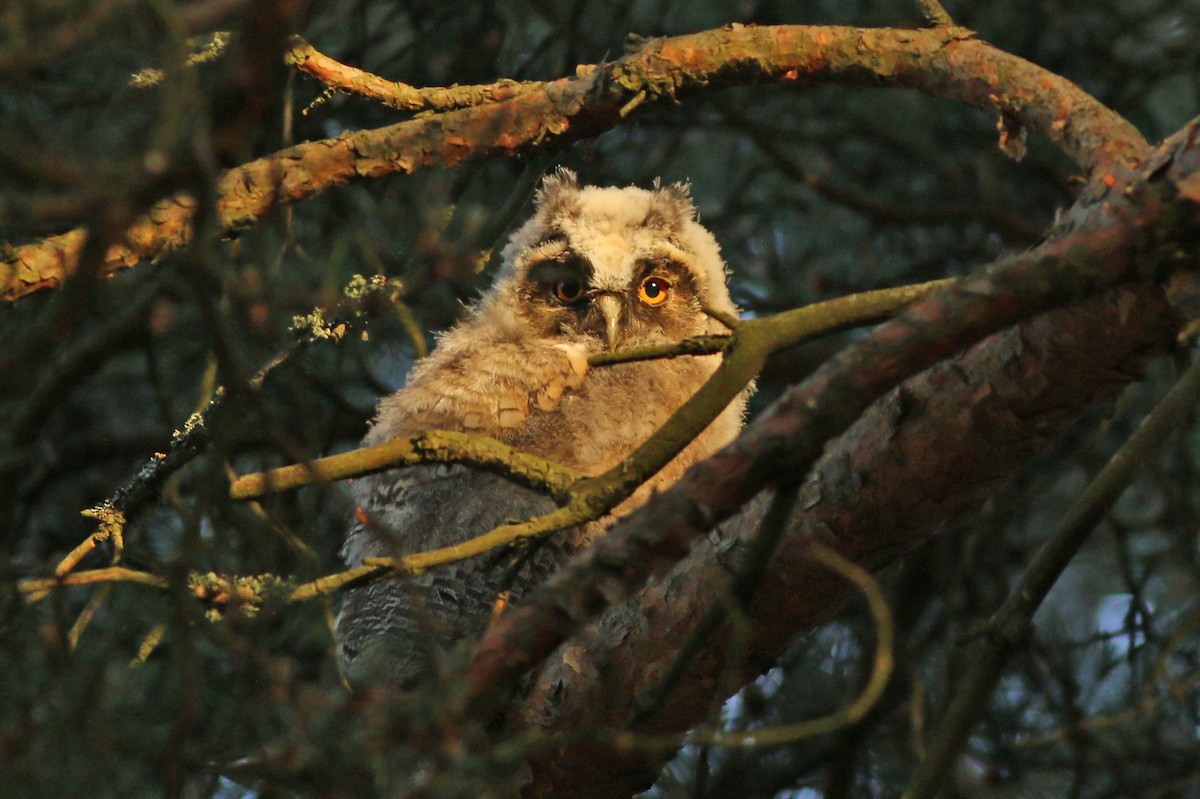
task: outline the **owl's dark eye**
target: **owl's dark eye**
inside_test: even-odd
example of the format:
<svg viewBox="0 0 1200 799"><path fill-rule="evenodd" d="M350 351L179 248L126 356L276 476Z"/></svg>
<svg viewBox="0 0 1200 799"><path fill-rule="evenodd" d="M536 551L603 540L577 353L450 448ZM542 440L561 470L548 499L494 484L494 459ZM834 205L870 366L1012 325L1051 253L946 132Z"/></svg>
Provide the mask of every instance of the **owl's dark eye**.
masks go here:
<svg viewBox="0 0 1200 799"><path fill-rule="evenodd" d="M582 281L576 278L567 278L559 281L555 284L554 289L555 297L560 301L566 304L573 304L581 300L584 296L584 287Z"/></svg>
<svg viewBox="0 0 1200 799"><path fill-rule="evenodd" d="M640 300L644 303L651 306L657 306L666 301L670 294L671 284L663 277L649 277L642 282L638 294Z"/></svg>

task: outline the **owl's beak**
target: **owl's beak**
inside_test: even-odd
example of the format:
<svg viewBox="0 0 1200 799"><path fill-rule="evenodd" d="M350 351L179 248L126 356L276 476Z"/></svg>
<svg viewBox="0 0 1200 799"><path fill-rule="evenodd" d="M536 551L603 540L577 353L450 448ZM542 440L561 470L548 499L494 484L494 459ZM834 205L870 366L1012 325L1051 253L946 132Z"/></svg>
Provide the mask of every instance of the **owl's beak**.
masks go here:
<svg viewBox="0 0 1200 799"><path fill-rule="evenodd" d="M595 304L599 309L604 318L605 324L605 340L606 346L609 351L615 350L620 337L623 310L621 299L611 294L601 294L595 297Z"/></svg>

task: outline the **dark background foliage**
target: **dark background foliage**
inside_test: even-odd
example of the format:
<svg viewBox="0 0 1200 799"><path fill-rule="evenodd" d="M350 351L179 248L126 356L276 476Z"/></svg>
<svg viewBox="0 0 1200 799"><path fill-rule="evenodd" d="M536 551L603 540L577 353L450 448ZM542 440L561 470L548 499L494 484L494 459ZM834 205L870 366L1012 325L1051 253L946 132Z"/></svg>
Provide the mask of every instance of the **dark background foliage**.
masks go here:
<svg viewBox="0 0 1200 799"><path fill-rule="evenodd" d="M222 384L230 391L205 453L173 478L127 531L127 563L177 579L189 570L310 578L337 569L340 532L350 509L343 486L297 491L255 508L226 500L227 475L347 449L361 437L376 397L398 386L409 366L487 282L493 253L519 218L537 175L560 162L596 184L689 180L704 223L714 231L732 268L735 298L748 314L765 314L842 294L956 274L1033 243L1080 183L1069 160L1040 140L1018 164L999 152L994 118L907 91L749 86L649 113L596 139L556 152L355 183L287 209L228 243L205 237L177 256L0 309L0 442L0 796L212 795L359 795L387 785L400 768L379 741L361 734L361 712L336 677L329 626L337 601L267 609L255 618L211 623L179 589L70 589L30 607L14 592L14 579L44 574L95 527L78 513L114 495ZM132 73L177 63L209 4L26 2L0 8L0 239L16 245L81 224L117 224L169 190L191 188L204 196L215 172L296 142L396 122L397 113L353 96L322 97L322 87L272 60L262 65L245 37L212 62L176 70L151 89L130 86ZM975 731L948 791L953 796L1188 796L1200 789L1197 616L1197 430L1188 428L1157 455L1063 578ZM681 752L652 791L655 796L897 796L965 662L964 637L999 604L1039 541L1176 372L1164 361L1114 408L1096 408L973 517L948 529L882 578L898 618L900 670L869 720L841 735L768 750ZM922 20L915 2L832 2L383 2L344 0L310 6L300 32L325 54L414 86L555 78L622 53L630 39L693 32L733 22L915 26ZM1019 1L949 4L956 21L990 42L1077 82L1156 140L1176 130L1200 108L1200 5L1194 0L1135 0L1112 4ZM786 658L722 711L730 727L775 724L829 710L848 700L862 679L871 648L871 621L854 602L836 620L799 638ZM354 273L397 276L406 288L403 305L376 310L369 334L307 348L250 391L246 379L294 341L293 317L335 302ZM836 336L776 356L760 382L759 407L843 343ZM449 792L472 796L502 768L483 759L460 766ZM67 632L98 590L105 598L73 650ZM143 666L128 666L156 624L167 633ZM245 13L232 3L217 27L237 31Z"/></svg>

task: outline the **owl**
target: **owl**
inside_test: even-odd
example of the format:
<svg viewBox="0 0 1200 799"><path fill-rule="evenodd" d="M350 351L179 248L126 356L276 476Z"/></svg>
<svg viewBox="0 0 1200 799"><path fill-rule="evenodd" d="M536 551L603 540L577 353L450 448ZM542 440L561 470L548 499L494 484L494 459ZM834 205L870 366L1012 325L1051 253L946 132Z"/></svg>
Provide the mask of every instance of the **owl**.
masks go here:
<svg viewBox="0 0 1200 799"><path fill-rule="evenodd" d="M571 171L561 170L545 179L536 195L533 216L508 240L495 282L459 324L441 336L432 354L416 364L402 389L382 400L364 443L373 444L433 429L478 433L593 476L621 463L677 410L719 366L719 355L683 357L589 368L589 357L599 352L728 331L707 309L737 315L726 286L726 268L713 235L698 224L687 186L606 188L579 185ZM745 399L736 399L685 449L607 517L522 546L353 589L346 594L337 622L338 657L351 684L380 683L406 688L445 667L447 652L478 640L504 597L512 604L569 557L694 464L728 443L741 428ZM399 556L447 546L484 534L498 525L547 513L556 507L549 498L497 476L467 467L430 464L359 478L352 489L358 508L341 552L350 567L370 557Z"/></svg>

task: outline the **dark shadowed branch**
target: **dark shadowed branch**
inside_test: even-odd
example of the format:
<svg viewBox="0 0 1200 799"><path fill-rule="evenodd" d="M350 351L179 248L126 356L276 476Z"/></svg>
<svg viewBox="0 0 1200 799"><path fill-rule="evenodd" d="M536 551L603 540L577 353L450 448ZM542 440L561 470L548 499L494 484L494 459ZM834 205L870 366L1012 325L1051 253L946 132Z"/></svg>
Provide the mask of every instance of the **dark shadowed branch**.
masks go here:
<svg viewBox="0 0 1200 799"><path fill-rule="evenodd" d="M1193 365L1091 482L1034 558L1023 578L981 632L986 641L973 653L971 668L962 681L934 734L928 753L916 771L904 795L906 799L927 799L935 794L962 747L981 707L990 699L1014 649L1022 644L1031 628L1033 615L1086 539L1127 488L1144 462L1193 412L1200 401L1200 365Z"/></svg>

